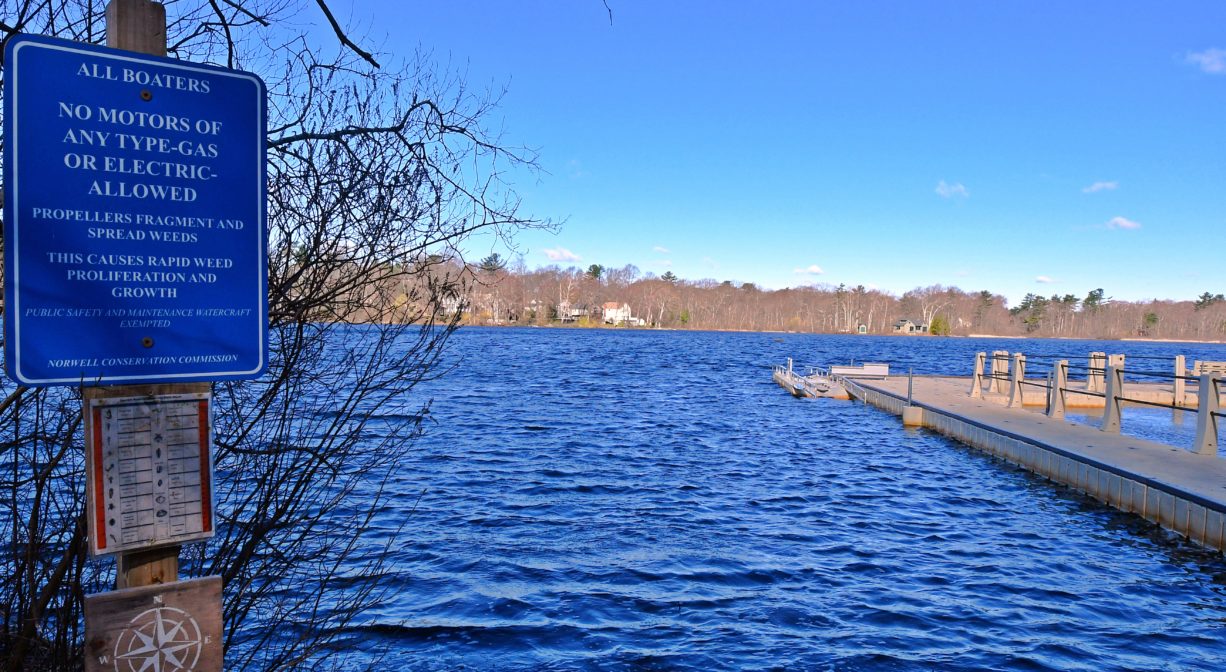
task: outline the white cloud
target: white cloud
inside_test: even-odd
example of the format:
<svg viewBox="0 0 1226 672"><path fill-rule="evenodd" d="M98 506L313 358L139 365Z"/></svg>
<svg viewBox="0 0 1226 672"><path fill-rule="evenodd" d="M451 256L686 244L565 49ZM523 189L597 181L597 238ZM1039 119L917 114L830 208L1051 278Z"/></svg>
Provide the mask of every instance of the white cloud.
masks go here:
<svg viewBox="0 0 1226 672"><path fill-rule="evenodd" d="M576 159L572 159L567 162L566 167L567 172L570 178L575 179L586 177L587 173L584 169L582 163Z"/></svg>
<svg viewBox="0 0 1226 672"><path fill-rule="evenodd" d="M652 248L654 252L665 254L671 253L669 249L662 246L657 245Z"/></svg>
<svg viewBox="0 0 1226 672"><path fill-rule="evenodd" d="M795 268L793 272L797 274L816 275L820 275L824 273L823 269L819 265L814 264L804 268Z"/></svg>
<svg viewBox="0 0 1226 672"><path fill-rule="evenodd" d="M548 248L543 251L549 259L553 261L577 261L581 259L580 256L563 247L559 247L555 248Z"/></svg>
<svg viewBox="0 0 1226 672"><path fill-rule="evenodd" d="M1098 181L1088 186L1083 188L1082 193L1093 193L1101 191L1106 191L1118 189L1118 182L1114 181Z"/></svg>
<svg viewBox="0 0 1226 672"><path fill-rule="evenodd" d="M959 183L950 184L941 179L934 192L943 198L947 198L960 197L965 198L969 197L969 192L963 184Z"/></svg>
<svg viewBox="0 0 1226 672"><path fill-rule="evenodd" d="M1226 74L1226 49L1214 48L1210 48L1200 52L1188 52L1186 56L1186 62L1193 64L1200 68L1205 73L1218 75L1222 74Z"/></svg>
<svg viewBox="0 0 1226 672"><path fill-rule="evenodd" d="M1042 284L1050 284L1055 282L1055 279L1045 275L1040 275L1035 278L1035 282Z"/></svg>
<svg viewBox="0 0 1226 672"><path fill-rule="evenodd" d="M1108 229L1118 229L1133 230L1141 228L1141 224L1135 221L1119 216L1114 217L1105 224Z"/></svg>

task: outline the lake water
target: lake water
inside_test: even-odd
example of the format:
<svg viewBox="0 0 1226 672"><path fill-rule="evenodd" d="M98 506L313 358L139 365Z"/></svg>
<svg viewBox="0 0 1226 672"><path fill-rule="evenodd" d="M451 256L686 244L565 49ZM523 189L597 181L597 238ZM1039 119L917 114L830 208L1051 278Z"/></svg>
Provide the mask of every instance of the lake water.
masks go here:
<svg viewBox="0 0 1226 672"><path fill-rule="evenodd" d="M733 670L1093 670L1116 669L1221 670L1226 664L1226 562L1146 523L927 431L905 430L895 416L852 402L794 399L771 382L771 367L792 356L802 365L887 360L895 371L969 375L974 351L997 349L1082 357L1091 350L1226 361L1226 347L1207 345L548 329L470 329L456 335L448 362L456 370L418 390L435 401L428 436L412 446L408 469L398 475L396 507L380 520L381 532L406 524L395 553L394 597L361 635L368 648L389 651L389 665L407 670ZM1125 426L1183 436L1178 424L1150 411L1143 422L1126 414Z"/></svg>

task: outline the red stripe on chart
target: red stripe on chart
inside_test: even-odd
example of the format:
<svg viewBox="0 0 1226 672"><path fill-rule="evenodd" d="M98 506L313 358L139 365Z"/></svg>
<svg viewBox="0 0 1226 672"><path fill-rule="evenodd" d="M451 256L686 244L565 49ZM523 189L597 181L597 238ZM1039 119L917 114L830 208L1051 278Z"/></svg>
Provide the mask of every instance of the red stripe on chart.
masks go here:
<svg viewBox="0 0 1226 672"><path fill-rule="evenodd" d="M201 400L198 404L199 447L200 472L202 531L207 532L212 531L211 493L211 470L209 466L210 436L208 400Z"/></svg>
<svg viewBox="0 0 1226 672"><path fill-rule="evenodd" d="M93 440L94 457L93 462L95 485L96 529L97 546L99 550L106 548L106 517L105 513L106 493L104 481L103 446L103 435L102 416L100 408L94 408L92 416Z"/></svg>

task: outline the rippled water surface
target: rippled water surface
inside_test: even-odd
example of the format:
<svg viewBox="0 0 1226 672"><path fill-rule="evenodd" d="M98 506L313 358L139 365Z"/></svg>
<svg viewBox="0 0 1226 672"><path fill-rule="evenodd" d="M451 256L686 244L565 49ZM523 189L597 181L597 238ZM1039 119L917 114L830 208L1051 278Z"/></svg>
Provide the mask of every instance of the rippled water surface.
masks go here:
<svg viewBox="0 0 1226 672"><path fill-rule="evenodd" d="M1092 350L1226 360L1223 346L625 331L474 329L457 334L449 360L456 370L421 390L434 399L430 434L413 446L408 469L398 475L396 508L380 519L383 528L407 524L395 557L394 597L363 636L371 648L387 647L392 666L407 669L909 670L950 669L1088 670L1121 669L1220 670L1226 666L1226 563L1149 525L926 431L904 430L894 416L851 402L793 399L770 381L770 367L790 356L805 364L890 360L896 370L967 375L974 351L999 349L1081 355Z"/></svg>

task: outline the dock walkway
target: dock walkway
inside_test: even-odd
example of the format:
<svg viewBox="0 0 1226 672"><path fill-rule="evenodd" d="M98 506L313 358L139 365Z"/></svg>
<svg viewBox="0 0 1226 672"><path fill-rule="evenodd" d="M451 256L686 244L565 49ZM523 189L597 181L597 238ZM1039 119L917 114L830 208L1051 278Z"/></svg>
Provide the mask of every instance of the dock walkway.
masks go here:
<svg viewBox="0 0 1226 672"><path fill-rule="evenodd" d="M970 397L971 378L917 376L913 380L912 405L922 409L920 424L1092 496L1123 511L1133 512L1210 548L1226 552L1226 459L1078 424L1027 409L1005 407L998 399ZM908 399L908 377L898 376L879 380L842 380L844 386L853 398L902 416Z"/></svg>

